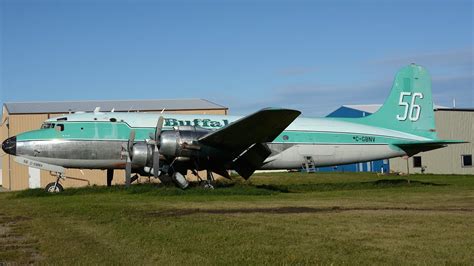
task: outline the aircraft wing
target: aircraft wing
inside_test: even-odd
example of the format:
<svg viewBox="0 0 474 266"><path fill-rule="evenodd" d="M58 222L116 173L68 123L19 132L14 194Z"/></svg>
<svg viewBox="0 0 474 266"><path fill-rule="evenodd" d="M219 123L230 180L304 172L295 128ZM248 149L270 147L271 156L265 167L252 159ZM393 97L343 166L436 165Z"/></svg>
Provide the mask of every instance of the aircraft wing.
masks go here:
<svg viewBox="0 0 474 266"><path fill-rule="evenodd" d="M265 143L272 141L302 113L300 111L288 109L266 108L236 121L216 131L210 133L200 138L198 142L218 149L227 153L232 160L233 167L240 175L246 179L250 177L254 171L260 167L271 152Z"/></svg>
<svg viewBox="0 0 474 266"><path fill-rule="evenodd" d="M238 154L248 148L253 144L258 143L264 143L273 141L293 120L302 113L298 111L289 109L266 108L238 120L218 130L212 132L200 138L198 141L204 144L229 151Z"/></svg>

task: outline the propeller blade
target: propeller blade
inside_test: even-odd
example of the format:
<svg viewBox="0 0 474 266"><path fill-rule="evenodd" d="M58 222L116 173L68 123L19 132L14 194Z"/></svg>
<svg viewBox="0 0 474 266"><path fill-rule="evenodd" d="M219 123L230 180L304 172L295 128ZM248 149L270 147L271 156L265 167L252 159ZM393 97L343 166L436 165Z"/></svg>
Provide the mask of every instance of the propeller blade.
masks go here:
<svg viewBox="0 0 474 266"><path fill-rule="evenodd" d="M155 140L157 144L159 141L159 137L161 133L163 125L164 120L163 116L160 116L158 120L155 132Z"/></svg>
<svg viewBox="0 0 474 266"><path fill-rule="evenodd" d="M127 158L125 170L125 183L126 187L129 187L131 183L131 178L132 162L130 157L128 154Z"/></svg>
<svg viewBox="0 0 474 266"><path fill-rule="evenodd" d="M130 157L132 156L132 150L135 138L136 133L135 130L132 129L130 132L127 149L128 152Z"/></svg>
<svg viewBox="0 0 474 266"><path fill-rule="evenodd" d="M153 174L155 178L159 178L159 163L160 155L159 150L157 146L158 145L155 145L153 153Z"/></svg>

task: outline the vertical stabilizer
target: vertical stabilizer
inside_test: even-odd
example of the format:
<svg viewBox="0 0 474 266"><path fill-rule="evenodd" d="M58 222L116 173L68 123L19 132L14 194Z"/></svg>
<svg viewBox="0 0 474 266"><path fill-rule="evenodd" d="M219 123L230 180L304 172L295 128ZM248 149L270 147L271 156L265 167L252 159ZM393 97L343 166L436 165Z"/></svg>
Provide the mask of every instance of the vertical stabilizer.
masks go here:
<svg viewBox="0 0 474 266"><path fill-rule="evenodd" d="M373 114L358 120L362 123L374 126L387 128L433 139L437 138L435 129L435 125L431 87L431 79L429 73L421 66L412 64L401 69L396 75L390 95L380 109Z"/></svg>

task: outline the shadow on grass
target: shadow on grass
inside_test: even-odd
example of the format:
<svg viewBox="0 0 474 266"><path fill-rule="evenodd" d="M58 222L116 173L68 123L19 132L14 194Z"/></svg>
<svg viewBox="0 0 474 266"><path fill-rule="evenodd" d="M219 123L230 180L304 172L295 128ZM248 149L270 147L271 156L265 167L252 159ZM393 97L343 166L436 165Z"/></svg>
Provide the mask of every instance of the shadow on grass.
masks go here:
<svg viewBox="0 0 474 266"><path fill-rule="evenodd" d="M30 189L17 192L12 195L15 198L42 197L56 197L80 195L103 194L109 193L131 195L136 194L158 196L171 196L200 195L212 196L213 195L225 195L229 196L234 195L248 195L252 196L267 195L271 195L279 193L278 191L274 191L263 189L250 185L241 184L240 182L228 182L216 182L214 185L215 189L207 189L197 182L192 182L189 187L185 190L176 187L157 184L134 184L127 188L123 185L117 185L109 187L99 186L93 186L78 188L68 188L60 193L49 193L44 191L44 189Z"/></svg>
<svg viewBox="0 0 474 266"><path fill-rule="evenodd" d="M383 179L379 180L366 182L354 182L332 183L321 183L301 184L279 185L270 185L266 184L262 185L256 185L257 188L265 189L273 191L277 191L282 193L301 192L335 191L338 190L354 190L377 189L391 188L404 187L413 187L436 186L447 186L447 184L439 184L430 182L426 182L403 179Z"/></svg>
<svg viewBox="0 0 474 266"><path fill-rule="evenodd" d="M166 186L159 184L135 184L127 188L122 185L118 185L110 187L98 186L94 186L79 188L69 188L60 193L48 193L41 189L34 189L26 190L14 193L13 197L17 198L38 197L49 197L112 193L116 194L120 193L129 195L140 194L155 196L183 196L187 195L196 196L202 195L207 196L235 195L262 196L272 195L282 193L322 192L327 191L350 190L381 189L387 188L408 187L441 186L446 186L446 184L441 184L403 179L382 179L377 181L363 182L320 183L278 185L268 184L256 185L249 182L244 182L237 180L231 180L217 181L215 184L215 189L206 189L200 184L196 182L191 182L189 188L184 190L174 187Z"/></svg>
<svg viewBox="0 0 474 266"><path fill-rule="evenodd" d="M444 207L428 208L402 207L341 207L337 206L329 207L319 207L285 206L286 207L262 208L240 208L218 209L201 209L197 208L193 209L173 209L154 211L149 211L142 214L145 217L175 217L186 216L196 214L214 214L218 215L241 214L297 214L320 213L333 213L350 212L385 211L394 212L392 211L407 212L457 212L470 213L474 212L474 209L470 208L442 208Z"/></svg>

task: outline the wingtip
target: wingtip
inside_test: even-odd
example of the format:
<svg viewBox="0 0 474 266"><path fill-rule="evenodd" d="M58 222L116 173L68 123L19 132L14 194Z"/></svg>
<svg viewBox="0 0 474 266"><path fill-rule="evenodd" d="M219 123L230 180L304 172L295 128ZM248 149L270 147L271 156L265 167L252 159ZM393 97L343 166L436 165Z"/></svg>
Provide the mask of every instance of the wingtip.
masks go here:
<svg viewBox="0 0 474 266"><path fill-rule="evenodd" d="M261 111L287 111L294 112L300 114L301 114L301 111L294 109L285 108L277 107L267 107L260 110Z"/></svg>

